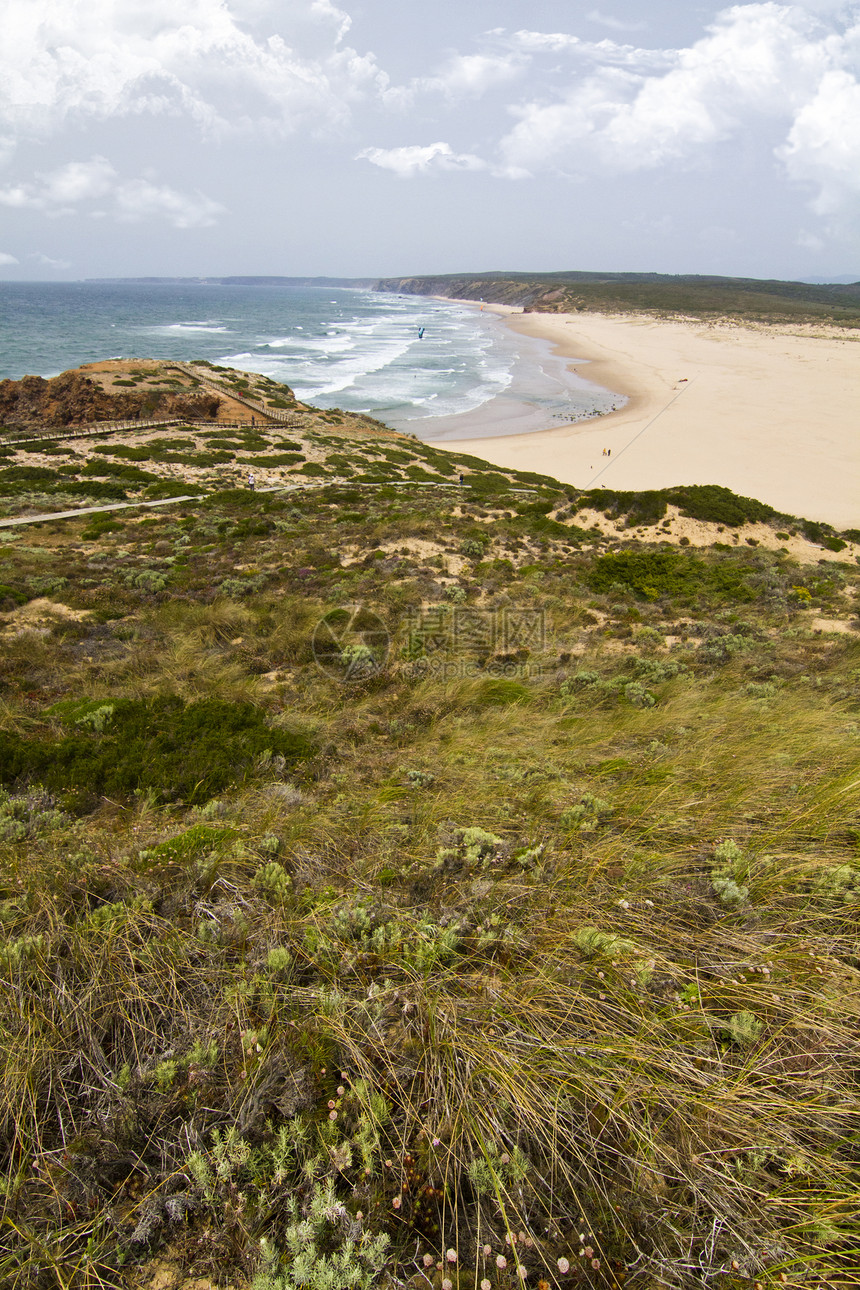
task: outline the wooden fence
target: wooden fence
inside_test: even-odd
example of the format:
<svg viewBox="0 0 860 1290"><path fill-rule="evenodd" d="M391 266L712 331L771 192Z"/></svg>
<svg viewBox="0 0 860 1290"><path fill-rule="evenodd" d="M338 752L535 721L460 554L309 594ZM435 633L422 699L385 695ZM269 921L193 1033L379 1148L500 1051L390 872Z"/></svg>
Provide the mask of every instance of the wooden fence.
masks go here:
<svg viewBox="0 0 860 1290"><path fill-rule="evenodd" d="M295 412L274 409L231 388L207 378L204 374L205 370L193 364L173 360L171 365L198 381L212 392L232 399L267 418L288 426L300 426L302 422Z"/></svg>

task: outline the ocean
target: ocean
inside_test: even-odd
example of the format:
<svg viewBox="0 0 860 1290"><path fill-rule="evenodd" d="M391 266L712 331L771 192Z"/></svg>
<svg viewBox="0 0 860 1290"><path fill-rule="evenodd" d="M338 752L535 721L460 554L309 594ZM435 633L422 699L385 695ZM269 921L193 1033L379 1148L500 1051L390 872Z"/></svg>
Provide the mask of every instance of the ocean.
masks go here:
<svg viewBox="0 0 860 1290"><path fill-rule="evenodd" d="M624 399L572 374L546 343L517 335L497 315L463 303L350 288L106 282L20 283L0 282L0 377L18 379L26 374L49 377L84 363L112 357L203 358L217 364L259 373L289 384L300 399L320 407L365 412L392 426L427 440L504 434L586 419L617 408ZM460 417L468 417L468 434L457 429Z"/></svg>

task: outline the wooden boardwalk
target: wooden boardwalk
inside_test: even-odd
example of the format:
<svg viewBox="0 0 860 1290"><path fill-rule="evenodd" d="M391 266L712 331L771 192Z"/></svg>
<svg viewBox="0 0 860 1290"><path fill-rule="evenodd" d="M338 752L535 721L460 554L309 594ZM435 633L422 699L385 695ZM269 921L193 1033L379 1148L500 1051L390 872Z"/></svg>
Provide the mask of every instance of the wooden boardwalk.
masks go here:
<svg viewBox="0 0 860 1290"><path fill-rule="evenodd" d="M212 392L231 399L279 424L296 427L302 424L296 413L288 410L275 409L227 388L223 385L208 379L202 373L201 368L193 364L174 360L171 365L197 381Z"/></svg>

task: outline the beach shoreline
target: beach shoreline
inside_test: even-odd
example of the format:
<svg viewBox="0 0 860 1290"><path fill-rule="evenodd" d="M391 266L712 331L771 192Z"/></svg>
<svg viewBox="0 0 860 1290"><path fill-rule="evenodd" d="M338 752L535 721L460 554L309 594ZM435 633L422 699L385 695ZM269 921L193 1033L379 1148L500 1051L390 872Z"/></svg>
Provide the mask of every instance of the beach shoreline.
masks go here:
<svg viewBox="0 0 860 1290"><path fill-rule="evenodd" d="M521 312L485 303L482 307L481 326L490 326L494 353L501 346L502 361L509 365L507 386L469 410L441 415L402 415L385 417L386 423L402 431L416 434L422 441L445 446L449 440L474 439L537 433L559 424L580 423L612 410L622 400L584 373L579 373L567 354L561 352L551 339L507 326L510 314ZM481 302L462 302L478 310ZM443 303L452 303L441 297L433 297Z"/></svg>
<svg viewBox="0 0 860 1290"><path fill-rule="evenodd" d="M529 338L548 342L574 373L628 400L618 411L575 423L539 428L534 419L527 433L493 435L479 409L462 417L463 437L445 439L445 449L472 453L498 465L549 474L574 486L641 490L681 484L718 484L765 502L787 513L825 521L839 528L860 527L860 437L857 433L857 393L860 386L860 336L835 328L656 318L646 315L542 314L484 305L505 316L506 325ZM483 424L479 434L469 434L469 421Z"/></svg>

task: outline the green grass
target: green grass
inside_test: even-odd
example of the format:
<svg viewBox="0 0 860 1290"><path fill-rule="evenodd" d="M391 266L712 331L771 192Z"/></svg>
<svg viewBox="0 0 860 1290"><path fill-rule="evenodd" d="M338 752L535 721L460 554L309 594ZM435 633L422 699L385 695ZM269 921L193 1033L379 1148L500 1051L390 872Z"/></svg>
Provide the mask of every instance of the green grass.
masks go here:
<svg viewBox="0 0 860 1290"><path fill-rule="evenodd" d="M430 1282L508 1290L520 1281L567 1290L777 1286L858 1285L860 891L857 633L815 633L814 617L856 617L857 563L800 564L763 548L681 550L627 538L619 551L551 517L582 499L534 478L535 496L510 495L511 477L482 468L486 491L439 488L330 484L287 496L229 488L152 516L74 520L28 531L0 548L4 645L0 658L0 1154L0 1281L13 1289L151 1286L156 1274L268 1290L297 1266L322 1286L328 1258L355 1284L418 1283L428 1258ZM37 593L73 611L27 628L21 615ZM613 497L625 516L653 502Z"/></svg>

